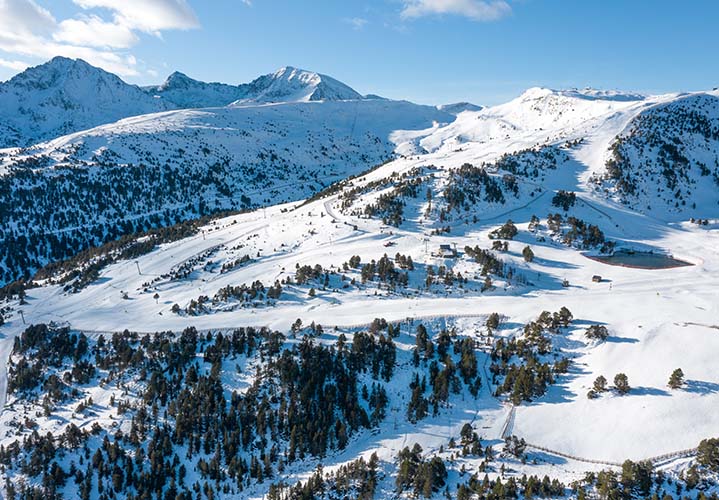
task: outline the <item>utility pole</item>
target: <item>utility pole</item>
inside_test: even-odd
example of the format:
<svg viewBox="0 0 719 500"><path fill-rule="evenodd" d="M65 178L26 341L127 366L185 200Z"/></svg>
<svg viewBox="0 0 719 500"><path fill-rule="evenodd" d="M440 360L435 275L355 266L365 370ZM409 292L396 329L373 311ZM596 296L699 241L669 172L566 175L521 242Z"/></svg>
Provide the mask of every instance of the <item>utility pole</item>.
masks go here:
<svg viewBox="0 0 719 500"><path fill-rule="evenodd" d="M19 311L22 319L23 324L25 325L26 323L24 316L24 314L22 310Z"/></svg>
<svg viewBox="0 0 719 500"><path fill-rule="evenodd" d="M142 275L141 270L139 264L139 262L137 261L135 261L136 267L137 267L138 275Z"/></svg>

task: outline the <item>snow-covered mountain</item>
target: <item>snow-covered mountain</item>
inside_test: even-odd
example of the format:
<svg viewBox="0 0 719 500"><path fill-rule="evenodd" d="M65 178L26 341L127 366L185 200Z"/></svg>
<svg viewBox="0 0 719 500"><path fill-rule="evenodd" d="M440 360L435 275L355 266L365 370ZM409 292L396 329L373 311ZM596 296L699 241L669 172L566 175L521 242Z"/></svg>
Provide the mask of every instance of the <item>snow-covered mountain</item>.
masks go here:
<svg viewBox="0 0 719 500"><path fill-rule="evenodd" d="M225 106L237 100L245 97L247 90L247 85L234 86L222 83L207 83L193 79L180 72L173 72L161 85L145 87L144 90L150 94L169 102L173 107L182 108L200 108Z"/></svg>
<svg viewBox="0 0 719 500"><path fill-rule="evenodd" d="M481 111L484 107L478 105L467 102L459 102L455 103L447 104L436 106L441 110L450 113L454 114L458 114L465 111Z"/></svg>
<svg viewBox="0 0 719 500"><path fill-rule="evenodd" d="M436 108L382 99L340 99L359 96L323 76L286 68L243 87L244 98L227 107L172 111L129 118L40 144L23 151L9 150L0 157L0 167L14 172L2 178L5 221L17 229L6 233L3 261L5 281L89 245L100 243L126 232L166 224L223 209L244 208L308 197L332 182L357 173L395 155L439 155L452 165L492 163L506 157L499 168L517 179L510 184L500 185L502 204L523 204L525 194L560 189L587 190L666 220L711 216L717 204L716 97L712 94L650 96L588 89L563 91L533 88L506 104L453 114ZM31 246L29 236L65 231L72 228L63 241ZM98 202L83 196L87 185L119 193ZM652 147L656 152L643 158L648 168L640 169L633 158ZM63 214L47 220L43 211L63 203ZM340 100L311 101L319 92ZM39 189L53 194L37 201L32 198ZM295 101L290 103L263 103L275 97ZM647 185L630 190L634 177ZM186 89L211 89L189 81ZM171 184L157 181L168 176L175 178ZM180 87L167 86L168 92L180 91ZM556 149L570 143L570 150Z"/></svg>
<svg viewBox="0 0 719 500"><path fill-rule="evenodd" d="M277 72L259 77L248 84L245 95L240 101L269 102L325 101L354 100L363 99L360 94L348 86L328 76L288 66L281 68Z"/></svg>
<svg viewBox="0 0 719 500"><path fill-rule="evenodd" d="M151 483L165 490L215 489L220 497L272 498L299 482L309 498L414 496L484 498L512 487L526 497L571 498L610 490L642 499L680 488L691 498L719 490L711 460L719 445L708 441L719 424L719 375L713 355L719 347L715 324L719 278L719 209L706 206L707 223L671 220L640 212L596 188L586 175L603 168L615 138L631 131L637 117L706 99L702 94L653 98L621 108L596 99L595 120L579 125L566 109L590 113L574 95L562 111L555 104L568 96L547 95L547 100L527 99L527 109L487 109L497 116L561 117L559 128L545 131L532 122L517 123L511 135L488 136L482 119L474 142L442 143L436 150L395 159L362 174L340 181L308 200L191 223L118 241L42 271L21 301L15 293L4 304L3 347L8 360L7 401L0 423L9 432L0 440L12 458L3 473L17 483L23 478L39 486L42 472L23 449L43 449L58 471L84 460L83 482L67 481L59 488L66 497L82 489L109 488L113 479L97 470L111 464L153 481L113 480L121 491L140 493ZM254 129L268 133L256 116L270 108L296 124L301 110L324 110L333 117L348 104L324 102L229 108L224 113L252 110ZM628 253L636 259L682 259L661 270L602 263L600 250L611 243L618 248L655 251L652 258ZM162 442L164 459L185 471L182 483L151 462L132 459ZM394 140L445 137L447 125L394 133ZM67 138L44 150L47 161L76 139ZM121 125L150 131L156 116ZM678 367L683 373L676 387L666 385ZM165 148L174 135L154 129ZM229 463L225 475L214 472L213 464ZM166 181L181 171L181 152L177 161ZM108 166L99 163L86 169L95 174ZM425 478L419 487L404 476ZM42 439L60 435L50 448ZM288 132L279 126L273 142Z"/></svg>
<svg viewBox="0 0 719 500"><path fill-rule="evenodd" d="M326 75L290 67L284 67L274 73L261 76L249 83L237 85L201 82L175 71L160 85L142 88L126 83L116 76L81 60L56 57L49 62L26 70L6 82L0 83L0 148L17 146L24 147L39 142L133 116L173 109L219 107L233 104L321 101L360 100L364 97L348 86Z"/></svg>
<svg viewBox="0 0 719 500"><path fill-rule="evenodd" d="M170 109L174 107L148 94L138 87L124 82L117 76L78 60L56 57L49 62L28 69L0 85L0 147L23 146L130 116Z"/></svg>
<svg viewBox="0 0 719 500"><path fill-rule="evenodd" d="M166 101L173 107L182 108L198 108L226 106L235 102L238 104L259 103L354 100L363 99L363 96L348 86L326 75L291 67L285 67L273 73L261 76L249 83L237 85L231 85L220 83L208 83L195 80L180 72L173 72L162 85L145 87L145 91Z"/></svg>

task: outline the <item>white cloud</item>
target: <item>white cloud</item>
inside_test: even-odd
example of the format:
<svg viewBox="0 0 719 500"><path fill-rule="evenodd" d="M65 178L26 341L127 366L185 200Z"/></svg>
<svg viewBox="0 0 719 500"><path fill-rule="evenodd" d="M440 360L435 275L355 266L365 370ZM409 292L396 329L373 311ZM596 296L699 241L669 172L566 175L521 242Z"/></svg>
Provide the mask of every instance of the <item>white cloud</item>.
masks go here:
<svg viewBox="0 0 719 500"><path fill-rule="evenodd" d="M0 31L12 33L19 35L29 35L38 33L42 33L46 34L52 31L56 25L56 21L49 11L39 6L32 0L0 0Z"/></svg>
<svg viewBox="0 0 719 500"><path fill-rule="evenodd" d="M463 16L476 21L491 21L499 19L508 15L511 13L511 6L504 0L402 0L404 7L401 13L402 18L409 19L432 15L450 14Z"/></svg>
<svg viewBox="0 0 719 500"><path fill-rule="evenodd" d="M84 12L79 12L74 17L57 21L51 12L40 6L33 0L0 0L0 51L6 55L34 59L49 59L55 56L83 59L89 63L122 76L138 76L138 60L127 50L139 42L138 33L142 32L160 36L164 30L185 30L199 27L199 21L186 0L73 0ZM0 60L0 66L20 70L28 65L8 57Z"/></svg>
<svg viewBox="0 0 719 500"><path fill-rule="evenodd" d="M139 74L136 65L135 59L130 55L108 50L100 50L96 48L55 42L49 39L32 35L19 37L6 33L0 32L0 50L9 53L42 60L47 60L57 56L82 59L91 64L122 76L135 76Z"/></svg>
<svg viewBox="0 0 719 500"><path fill-rule="evenodd" d="M351 25L354 30L360 30L365 27L364 26L368 24L368 20L363 18L358 17L355 17L351 18L347 18L343 19L344 22L350 25Z"/></svg>
<svg viewBox="0 0 719 500"><path fill-rule="evenodd" d="M27 63L21 61L13 60L8 60L0 58L0 67L3 67L18 71L22 71L29 66Z"/></svg>
<svg viewBox="0 0 719 500"><path fill-rule="evenodd" d="M55 41L84 46L104 47L115 48L129 48L137 43L138 37L128 27L111 22L104 21L96 16L92 15L83 17L76 19L67 19L58 24L58 30L52 35Z"/></svg>
<svg viewBox="0 0 719 500"><path fill-rule="evenodd" d="M114 15L115 22L130 29L157 34L164 30L185 30L199 27L199 22L194 12L185 0L72 0L76 4L84 9L101 8L111 10Z"/></svg>

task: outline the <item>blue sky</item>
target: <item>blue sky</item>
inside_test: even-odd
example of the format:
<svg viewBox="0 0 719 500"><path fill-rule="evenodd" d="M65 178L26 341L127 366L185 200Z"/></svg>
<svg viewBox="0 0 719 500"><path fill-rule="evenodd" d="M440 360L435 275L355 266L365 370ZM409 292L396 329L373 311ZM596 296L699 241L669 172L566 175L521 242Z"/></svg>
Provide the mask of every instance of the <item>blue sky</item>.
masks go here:
<svg viewBox="0 0 719 500"><path fill-rule="evenodd" d="M682 2L659 0L486 0L0 0L0 80L7 79L27 65L39 64L56 54L82 58L121 75L127 82L144 84L160 82L175 69L201 80L241 83L288 64L332 75L360 91L433 104L466 100L481 104L496 104L510 99L532 85L559 88L587 86L654 93L706 89L719 86L716 27L719 22L719 2L711 0Z"/></svg>

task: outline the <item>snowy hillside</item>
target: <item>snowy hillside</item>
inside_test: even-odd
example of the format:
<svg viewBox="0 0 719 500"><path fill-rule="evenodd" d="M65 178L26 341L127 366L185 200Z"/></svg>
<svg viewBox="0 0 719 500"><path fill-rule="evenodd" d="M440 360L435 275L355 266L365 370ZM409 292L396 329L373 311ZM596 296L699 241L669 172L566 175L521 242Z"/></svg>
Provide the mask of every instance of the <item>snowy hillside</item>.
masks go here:
<svg viewBox="0 0 719 500"><path fill-rule="evenodd" d="M709 94L691 94L643 111L611 145L611 155L606 164L606 171L594 178L598 185L609 189L611 193L628 205L647 212L664 213L667 218L710 217L715 215L719 199L719 97Z"/></svg>
<svg viewBox="0 0 719 500"><path fill-rule="evenodd" d="M334 182L388 160L402 144L393 139L393 133L403 129L422 130L437 122L448 122L455 118L432 107L387 100L359 100L236 106L195 110L182 110L135 117L60 138L20 151L11 149L0 155L8 174L0 177L0 242L0 282L9 282L50 262L66 258L81 250L135 231L167 225L223 210L238 210L305 198Z"/></svg>
<svg viewBox="0 0 719 500"><path fill-rule="evenodd" d="M439 497L447 486L452 495L463 487L478 488L486 472L490 481L519 482L522 475L557 478L551 497L571 495L570 481L586 481L585 472L649 458L664 474L652 491L670 488L692 465L686 451L715 434L718 374L709 353L718 348L713 327L718 310L713 295L719 279L716 224L669 226L583 192L564 211L548 195L523 193L510 205L480 202L487 209L447 223L429 205L446 202L438 188L428 200L419 182L438 182L458 167L451 153L397 160L338 186L316 201L277 206L210 222L185 239L134 248L132 260L118 254L96 267L77 261L79 273L48 274L43 287L25 290L25 305L9 300L4 331L10 338L24 331L20 310L28 323L54 323L87 336L88 350L100 356L85 359L74 343L51 368L38 364L63 343L53 335L32 336L16 345L10 367L10 391L2 422L14 431L2 442L9 444L37 429L63 436L97 422L96 434L78 435L94 455L106 436L138 433L152 404L158 406L159 423L147 423L146 440L173 430L167 454L185 465L187 488L213 477L212 457L239 462L220 482L228 497L261 498L279 486L307 480L321 461L324 473L351 474L342 468L376 453L373 488L378 499L392 494L401 478L403 450L419 443L421 460L441 459L446 472L427 485ZM618 245L667 250L694 265L662 270L616 268L588 258L583 247L566 238L581 229L570 217L598 227ZM185 443L199 432L201 419L189 407L224 413L210 420L224 423L236 418L252 432L231 449L194 446L188 455ZM356 212L346 202L372 204L378 194L396 187L403 198L403 220L392 228L379 213ZM327 419L310 402L347 387L324 437L309 423ZM523 153L516 168L543 163L550 179L565 167L562 157L572 149L555 152L556 162L543 154ZM173 378L169 363L196 363L197 378ZM184 334L162 349L162 337L145 334L169 330ZM666 387L667 379L679 367L686 377L678 390ZM609 383L596 397L586 397L601 374ZM628 393L613 388L614 376L628 375ZM332 366L321 393L310 373L323 373ZM293 383L305 384L291 412ZM155 366L158 374L150 381L137 375ZM247 343L247 326L265 339ZM11 468L9 474L36 477L27 469ZM68 447L67 461L78 463L79 453ZM342 382L353 365L358 381ZM353 423L355 405L367 414ZM590 481L581 483L589 492L600 486ZM26 455L12 454L13 461L22 465ZM83 486L68 482L66 494ZM104 460L124 460L99 451ZM117 444L128 452L139 444ZM547 214L562 213L563 224ZM132 484L129 491L141 491L142 483ZM147 463L138 470L154 474Z"/></svg>

